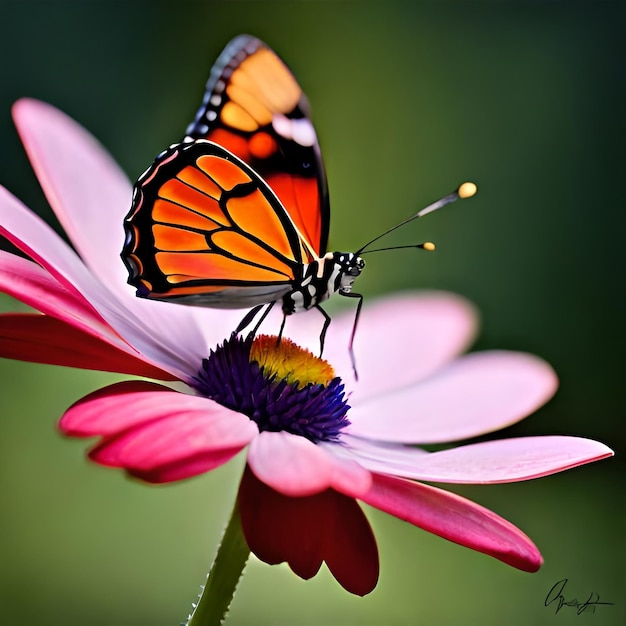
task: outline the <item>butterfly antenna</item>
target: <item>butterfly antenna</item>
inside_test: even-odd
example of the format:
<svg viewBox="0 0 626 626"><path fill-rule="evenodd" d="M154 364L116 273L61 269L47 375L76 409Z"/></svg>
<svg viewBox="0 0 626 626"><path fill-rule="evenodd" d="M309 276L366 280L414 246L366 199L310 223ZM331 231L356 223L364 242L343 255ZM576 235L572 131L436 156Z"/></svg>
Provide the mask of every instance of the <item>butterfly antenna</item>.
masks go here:
<svg viewBox="0 0 626 626"><path fill-rule="evenodd" d="M364 245L355 253L357 256L364 252L366 248L375 242L412 221L442 208L447 205L457 200L472 197L477 192L477 186L471 182L465 182L459 186L457 190L422 209L408 218L379 235ZM434 249L434 245L430 242L413 246L407 246L430 250Z"/></svg>
<svg viewBox="0 0 626 626"><path fill-rule="evenodd" d="M376 252L393 250L406 249L421 249L427 251L433 251L437 248L433 242L424 242L424 243L408 245L396 246L389 247L379 248L372 250L366 250L360 254L368 254Z"/></svg>

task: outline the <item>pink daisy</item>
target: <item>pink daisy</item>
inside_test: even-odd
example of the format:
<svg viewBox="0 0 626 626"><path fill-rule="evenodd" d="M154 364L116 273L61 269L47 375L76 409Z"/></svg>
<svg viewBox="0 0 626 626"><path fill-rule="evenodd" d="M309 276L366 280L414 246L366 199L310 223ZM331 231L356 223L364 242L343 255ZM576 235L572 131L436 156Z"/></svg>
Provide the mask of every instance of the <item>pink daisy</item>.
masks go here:
<svg viewBox="0 0 626 626"><path fill-rule="evenodd" d="M447 293L414 293L385 298L364 308L355 346L361 380L354 383L346 345L353 316L336 316L329 330L325 363L304 349L317 345L320 319L313 313L288 319L287 332L295 342L230 337L242 313L206 310L136 299L119 256L122 245L122 222L131 198L131 185L110 156L84 129L55 108L34 100L20 100L13 109L17 127L46 196L78 253L7 191L0 188L0 232L32 260L0 251L0 289L40 312L0 315L0 357L123 373L166 382L129 381L107 386L79 400L62 417L59 428L68 435L100 438L88 455L97 463L121 468L148 482L163 483L184 479L216 468L246 448L247 462L237 499L245 538L254 555L270 564L285 562L302 578L313 577L324 560L339 583L354 594L367 594L377 584L378 556L374 536L357 499L454 542L492 556L525 571L537 571L543 559L526 534L491 511L450 492L420 482L489 484L534 479L612 455L610 448L589 439L560 436L526 437L469 444L429 453L414 444L442 444L482 435L517 422L545 403L556 391L557 379L549 365L533 355L506 351L486 351L460 356L472 341L476 328L476 313L465 300Z"/></svg>

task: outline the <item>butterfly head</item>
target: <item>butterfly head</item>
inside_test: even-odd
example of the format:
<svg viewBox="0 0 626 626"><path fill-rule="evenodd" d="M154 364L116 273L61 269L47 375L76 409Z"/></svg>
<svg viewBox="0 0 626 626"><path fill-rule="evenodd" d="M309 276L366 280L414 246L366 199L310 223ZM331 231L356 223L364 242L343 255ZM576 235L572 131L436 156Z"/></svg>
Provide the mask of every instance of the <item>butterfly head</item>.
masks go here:
<svg viewBox="0 0 626 626"><path fill-rule="evenodd" d="M338 285L336 290L341 294L351 293L353 283L363 270L365 266L365 261L360 257L353 253L348 253L336 252L332 254L334 265L339 269L338 276Z"/></svg>

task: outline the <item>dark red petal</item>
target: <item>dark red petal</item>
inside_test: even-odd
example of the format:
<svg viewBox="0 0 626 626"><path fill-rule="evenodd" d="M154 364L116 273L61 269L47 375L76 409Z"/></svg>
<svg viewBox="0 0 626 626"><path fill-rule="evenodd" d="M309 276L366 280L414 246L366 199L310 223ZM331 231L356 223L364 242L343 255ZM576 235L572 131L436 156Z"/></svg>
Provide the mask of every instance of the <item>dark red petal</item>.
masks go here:
<svg viewBox="0 0 626 626"><path fill-rule="evenodd" d="M329 520L323 523L326 534L325 546L326 550L324 558L331 572L344 588L352 593L362 596L371 592L377 584L379 569L378 552L375 537L367 519L362 510L355 500L330 490L326 492L333 499L333 506L329 513Z"/></svg>
<svg viewBox="0 0 626 626"><path fill-rule="evenodd" d="M250 469L246 467L239 490L239 502L243 531L251 551L261 560L270 564L286 562L296 574L305 579L310 578L316 574L324 560L338 582L349 592L363 596L373 590L377 583L379 567L377 547L373 533L365 516L356 501L330 489L308 497L289 497L278 493L257 479Z"/></svg>
<svg viewBox="0 0 626 626"><path fill-rule="evenodd" d="M247 465L239 489L239 503L244 534L251 551L261 560L272 565L287 561L295 573L306 580L317 574L322 562L322 543L323 535L319 531L322 521L320 516L324 514L325 499L321 496L327 492L308 497L292 498L280 494L257 479Z"/></svg>
<svg viewBox="0 0 626 626"><path fill-rule="evenodd" d="M143 361L110 345L59 320L44 315L25 313L9 313L0 315L0 357L33 362L140 376L163 380L178 380L175 376Z"/></svg>

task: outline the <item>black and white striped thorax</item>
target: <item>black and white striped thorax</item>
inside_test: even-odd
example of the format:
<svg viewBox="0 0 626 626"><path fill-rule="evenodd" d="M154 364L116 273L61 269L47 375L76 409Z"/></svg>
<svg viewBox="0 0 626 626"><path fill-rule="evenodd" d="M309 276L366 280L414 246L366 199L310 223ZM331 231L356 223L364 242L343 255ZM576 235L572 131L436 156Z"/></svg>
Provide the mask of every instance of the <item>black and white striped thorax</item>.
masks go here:
<svg viewBox="0 0 626 626"><path fill-rule="evenodd" d="M351 293L353 283L360 274L365 266L365 262L353 253L336 252L329 253L310 263L301 266L302 276L297 278L293 283L293 289L283 296L283 313L287 315L311 309L327 299L335 292L344 295Z"/></svg>

